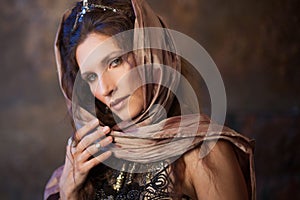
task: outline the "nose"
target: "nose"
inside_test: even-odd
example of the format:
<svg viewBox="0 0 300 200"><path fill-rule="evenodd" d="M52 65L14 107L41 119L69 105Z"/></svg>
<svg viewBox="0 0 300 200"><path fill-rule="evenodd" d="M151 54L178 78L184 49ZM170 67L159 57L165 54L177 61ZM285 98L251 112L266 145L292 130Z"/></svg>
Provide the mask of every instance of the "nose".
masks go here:
<svg viewBox="0 0 300 200"><path fill-rule="evenodd" d="M102 98L111 96L115 89L115 83L113 77L108 73L103 72L101 76L99 76L97 87L95 92L95 96L100 100L104 99Z"/></svg>

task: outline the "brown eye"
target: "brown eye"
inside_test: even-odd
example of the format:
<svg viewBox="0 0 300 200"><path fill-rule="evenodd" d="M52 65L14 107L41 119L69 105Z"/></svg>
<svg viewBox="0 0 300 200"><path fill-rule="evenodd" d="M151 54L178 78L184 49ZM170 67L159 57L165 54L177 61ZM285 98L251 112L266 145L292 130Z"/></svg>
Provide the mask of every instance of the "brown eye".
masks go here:
<svg viewBox="0 0 300 200"><path fill-rule="evenodd" d="M111 62L109 67L112 68L119 66L122 62L122 58L120 57L119 57L115 59Z"/></svg>

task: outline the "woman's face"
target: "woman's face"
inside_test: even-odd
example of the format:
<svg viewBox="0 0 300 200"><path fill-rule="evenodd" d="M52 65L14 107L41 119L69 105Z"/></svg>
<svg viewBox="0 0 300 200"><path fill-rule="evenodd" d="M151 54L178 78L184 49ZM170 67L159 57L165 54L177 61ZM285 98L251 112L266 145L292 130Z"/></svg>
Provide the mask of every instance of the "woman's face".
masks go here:
<svg viewBox="0 0 300 200"><path fill-rule="evenodd" d="M123 51L116 43L111 40L109 42L105 41L111 37L109 36L97 33L90 33L87 37L78 47L76 51L76 59L79 66L82 78L88 83L92 92L96 98L108 106L116 115L123 120L128 120L132 119L142 112L144 105L143 90L141 86L141 80L137 70L132 70L135 66L135 61L133 56L130 52L124 55Z"/></svg>

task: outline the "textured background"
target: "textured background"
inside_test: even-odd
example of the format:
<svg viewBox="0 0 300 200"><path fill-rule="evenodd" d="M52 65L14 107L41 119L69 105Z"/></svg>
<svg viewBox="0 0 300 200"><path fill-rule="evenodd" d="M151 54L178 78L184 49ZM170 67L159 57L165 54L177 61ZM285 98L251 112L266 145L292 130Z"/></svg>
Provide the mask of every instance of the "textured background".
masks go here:
<svg viewBox="0 0 300 200"><path fill-rule="evenodd" d="M223 77L228 97L228 112L227 125L257 140L256 151L257 195L259 199L299 199L300 177L299 155L300 129L300 44L300 29L299 2L295 0L264 0L260 1L246 0L212 0L208 1L198 0L148 0L154 9L169 23L170 27L187 34L198 41L209 53L216 63ZM66 109L57 81L53 51L53 42L60 15L74 1L60 0L11 0L0 2L0 43L1 47L0 61L1 65L0 82L1 95L0 104L0 131L1 135L0 154L1 161L0 172L0 199L41 199L44 186L52 171L63 162L66 141L70 133L69 121L66 116Z"/></svg>

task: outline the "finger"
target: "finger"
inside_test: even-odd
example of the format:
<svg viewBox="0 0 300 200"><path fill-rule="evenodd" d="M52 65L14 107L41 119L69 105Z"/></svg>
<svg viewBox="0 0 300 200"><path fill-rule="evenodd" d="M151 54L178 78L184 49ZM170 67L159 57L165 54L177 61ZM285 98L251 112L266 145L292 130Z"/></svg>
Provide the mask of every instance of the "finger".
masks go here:
<svg viewBox="0 0 300 200"><path fill-rule="evenodd" d="M100 147L105 147L112 143L113 139L112 136L109 136L105 138L99 142L95 144L91 145L84 151L82 153L78 159L79 162L84 162L86 161L92 156L99 152L101 148L97 147L96 144L100 144Z"/></svg>
<svg viewBox="0 0 300 200"><path fill-rule="evenodd" d="M68 145L66 146L66 150L65 165L67 167L73 165L74 161L74 149L76 148L70 145Z"/></svg>
<svg viewBox="0 0 300 200"><path fill-rule="evenodd" d="M88 123L84 126L78 130L77 131L75 134L75 137L76 141L80 141L88 132L93 130L94 129L99 125L99 121L97 118L93 120Z"/></svg>
<svg viewBox="0 0 300 200"><path fill-rule="evenodd" d="M100 163L105 161L107 159L112 155L112 152L111 151L107 151L102 154L99 154L101 155L95 157L84 163L83 167L88 169L89 170L94 167Z"/></svg>
<svg viewBox="0 0 300 200"><path fill-rule="evenodd" d="M103 137L110 132L110 131L109 127L105 126L107 127L97 129L97 130L90 134L84 137L78 144L76 150L81 153L83 151L87 148L93 143L97 140Z"/></svg>

